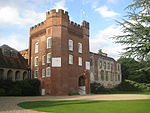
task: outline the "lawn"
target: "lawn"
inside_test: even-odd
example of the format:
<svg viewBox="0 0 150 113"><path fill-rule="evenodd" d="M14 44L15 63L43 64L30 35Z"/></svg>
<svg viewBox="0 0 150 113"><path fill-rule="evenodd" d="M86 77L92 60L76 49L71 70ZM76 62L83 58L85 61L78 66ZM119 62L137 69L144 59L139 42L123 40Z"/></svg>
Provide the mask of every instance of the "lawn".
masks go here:
<svg viewBox="0 0 150 113"><path fill-rule="evenodd" d="M70 100L66 101L41 101L29 102L25 102L18 104L19 106L24 108L26 109L30 109L38 111L48 112L59 113L150 113L150 100L129 100L111 101L101 101L83 100Z"/></svg>

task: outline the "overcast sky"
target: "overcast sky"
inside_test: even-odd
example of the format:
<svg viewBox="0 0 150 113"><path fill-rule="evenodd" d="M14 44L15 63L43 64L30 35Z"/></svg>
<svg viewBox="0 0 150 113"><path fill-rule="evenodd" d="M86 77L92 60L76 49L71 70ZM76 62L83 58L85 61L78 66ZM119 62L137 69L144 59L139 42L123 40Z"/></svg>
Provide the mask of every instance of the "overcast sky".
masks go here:
<svg viewBox="0 0 150 113"><path fill-rule="evenodd" d="M132 3L132 0L0 0L0 46L4 44L6 44L18 50L20 50L28 48L29 32L30 27L44 20L45 20L45 12L52 9L53 8L60 9L60 8L68 11L69 13L70 19L80 24L81 24L82 20L87 20L90 24L90 51L95 52L96 52L100 49L109 54L107 55L116 59L119 57L119 52L121 52L122 46L118 44L113 43L113 41L110 37L121 33L120 29L115 20L120 20L126 15L126 11L124 9L126 6Z"/></svg>

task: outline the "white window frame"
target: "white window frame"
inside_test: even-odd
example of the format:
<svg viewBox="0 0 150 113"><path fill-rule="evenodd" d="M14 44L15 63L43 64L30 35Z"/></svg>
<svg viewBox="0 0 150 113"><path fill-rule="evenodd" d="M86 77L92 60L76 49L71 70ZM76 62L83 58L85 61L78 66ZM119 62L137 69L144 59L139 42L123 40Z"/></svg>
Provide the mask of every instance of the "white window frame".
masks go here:
<svg viewBox="0 0 150 113"><path fill-rule="evenodd" d="M78 57L78 65L81 66L82 66L82 57Z"/></svg>
<svg viewBox="0 0 150 113"><path fill-rule="evenodd" d="M82 43L78 43L78 52L81 53L82 53Z"/></svg>
<svg viewBox="0 0 150 113"><path fill-rule="evenodd" d="M47 40L47 48L51 48L52 44L52 37L48 37Z"/></svg>
<svg viewBox="0 0 150 113"><path fill-rule="evenodd" d="M51 53L47 53L47 63L51 63Z"/></svg>
<svg viewBox="0 0 150 113"><path fill-rule="evenodd" d="M90 70L90 62L88 61L85 62L86 70Z"/></svg>
<svg viewBox="0 0 150 113"><path fill-rule="evenodd" d="M73 55L69 54L69 64L73 64Z"/></svg>
<svg viewBox="0 0 150 113"><path fill-rule="evenodd" d="M73 40L69 39L68 42L70 52L71 51L73 51Z"/></svg>
<svg viewBox="0 0 150 113"><path fill-rule="evenodd" d="M38 56L36 56L34 60L35 66L38 66ZM36 59L37 59L37 60L36 61Z"/></svg>
<svg viewBox="0 0 150 113"><path fill-rule="evenodd" d="M43 55L42 58L42 65L45 65L45 55Z"/></svg>
<svg viewBox="0 0 150 113"><path fill-rule="evenodd" d="M38 78L38 70L34 70L34 78Z"/></svg>
<svg viewBox="0 0 150 113"><path fill-rule="evenodd" d="M52 68L48 67L46 69L46 77L50 77L51 75L51 69Z"/></svg>
<svg viewBox="0 0 150 113"><path fill-rule="evenodd" d="M35 44L35 53L38 53L39 43L37 41Z"/></svg>
<svg viewBox="0 0 150 113"><path fill-rule="evenodd" d="M45 76L45 69L42 69L42 78L46 77Z"/></svg>

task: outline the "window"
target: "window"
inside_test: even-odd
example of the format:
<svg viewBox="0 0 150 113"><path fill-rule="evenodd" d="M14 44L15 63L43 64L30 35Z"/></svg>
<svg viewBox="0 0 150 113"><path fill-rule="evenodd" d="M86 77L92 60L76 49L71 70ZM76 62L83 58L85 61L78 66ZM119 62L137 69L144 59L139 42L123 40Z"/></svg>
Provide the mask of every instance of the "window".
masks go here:
<svg viewBox="0 0 150 113"><path fill-rule="evenodd" d="M45 65L45 55L43 55L42 58L42 65Z"/></svg>
<svg viewBox="0 0 150 113"><path fill-rule="evenodd" d="M78 57L78 65L81 66L82 66L82 57Z"/></svg>
<svg viewBox="0 0 150 113"><path fill-rule="evenodd" d="M51 48L52 44L52 39L53 38L49 37L47 39L47 48Z"/></svg>
<svg viewBox="0 0 150 113"><path fill-rule="evenodd" d="M46 77L50 77L51 76L51 72L50 67L47 67L46 70Z"/></svg>
<svg viewBox="0 0 150 113"><path fill-rule="evenodd" d="M45 69L42 69L42 78L45 77Z"/></svg>
<svg viewBox="0 0 150 113"><path fill-rule="evenodd" d="M110 63L108 61L108 69L110 69Z"/></svg>
<svg viewBox="0 0 150 113"><path fill-rule="evenodd" d="M35 66L38 66L38 57L39 56L35 57Z"/></svg>
<svg viewBox="0 0 150 113"><path fill-rule="evenodd" d="M90 70L90 62L87 62L87 60L85 66L86 64L86 70Z"/></svg>
<svg viewBox="0 0 150 113"><path fill-rule="evenodd" d="M113 63L111 63L111 70L112 72L114 68L113 67Z"/></svg>
<svg viewBox="0 0 150 113"><path fill-rule="evenodd" d="M36 43L35 44L35 53L38 53L38 46L39 46L38 42Z"/></svg>
<svg viewBox="0 0 150 113"><path fill-rule="evenodd" d="M104 69L106 69L106 62L104 60Z"/></svg>
<svg viewBox="0 0 150 113"><path fill-rule="evenodd" d="M73 55L69 54L69 64L73 64Z"/></svg>
<svg viewBox="0 0 150 113"><path fill-rule="evenodd" d="M34 73L34 78L37 78L38 76L38 70L35 70Z"/></svg>
<svg viewBox="0 0 150 113"><path fill-rule="evenodd" d="M81 53L82 53L82 43L78 43L78 52Z"/></svg>
<svg viewBox="0 0 150 113"><path fill-rule="evenodd" d="M102 68L102 62L103 61L99 60L99 68Z"/></svg>
<svg viewBox="0 0 150 113"><path fill-rule="evenodd" d="M103 82L104 78L104 71L102 69L101 74L101 79Z"/></svg>
<svg viewBox="0 0 150 113"><path fill-rule="evenodd" d="M48 53L47 56L47 63L51 63L51 53Z"/></svg>
<svg viewBox="0 0 150 113"><path fill-rule="evenodd" d="M108 71L106 71L106 81L108 81Z"/></svg>
<svg viewBox="0 0 150 113"><path fill-rule="evenodd" d="M69 50L72 51L73 51L73 40L69 40Z"/></svg>

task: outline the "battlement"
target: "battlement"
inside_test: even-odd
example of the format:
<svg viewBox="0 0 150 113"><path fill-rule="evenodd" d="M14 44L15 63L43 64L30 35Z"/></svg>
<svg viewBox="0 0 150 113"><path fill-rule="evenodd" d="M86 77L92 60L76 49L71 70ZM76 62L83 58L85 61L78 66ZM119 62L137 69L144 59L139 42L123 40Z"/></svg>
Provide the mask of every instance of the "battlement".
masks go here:
<svg viewBox="0 0 150 113"><path fill-rule="evenodd" d="M89 22L88 22L84 20L82 23L82 26L88 29L89 29Z"/></svg>
<svg viewBox="0 0 150 113"><path fill-rule="evenodd" d="M30 28L30 31L37 29L44 26L45 22L44 21L35 25Z"/></svg>
<svg viewBox="0 0 150 113"><path fill-rule="evenodd" d="M33 34L40 31L45 29L50 26L55 24L56 26L56 24L61 25L62 23L62 25L67 27L73 31L75 31L79 33L82 33L83 29L87 29L87 33L85 34L88 34L89 24L88 22L84 21L83 20L82 24L78 24L74 22L69 20L68 12L61 9L55 10L57 9L53 9L47 12L46 13L46 20L31 27L30 29L30 33Z"/></svg>
<svg viewBox="0 0 150 113"><path fill-rule="evenodd" d="M70 21L69 25L73 27L75 27L81 29L83 27L81 25L76 23L72 21Z"/></svg>
<svg viewBox="0 0 150 113"><path fill-rule="evenodd" d="M60 17L64 18L69 19L68 12L63 10L64 9L58 9L58 11L55 9L53 9L47 12L46 13L46 18L53 17Z"/></svg>

